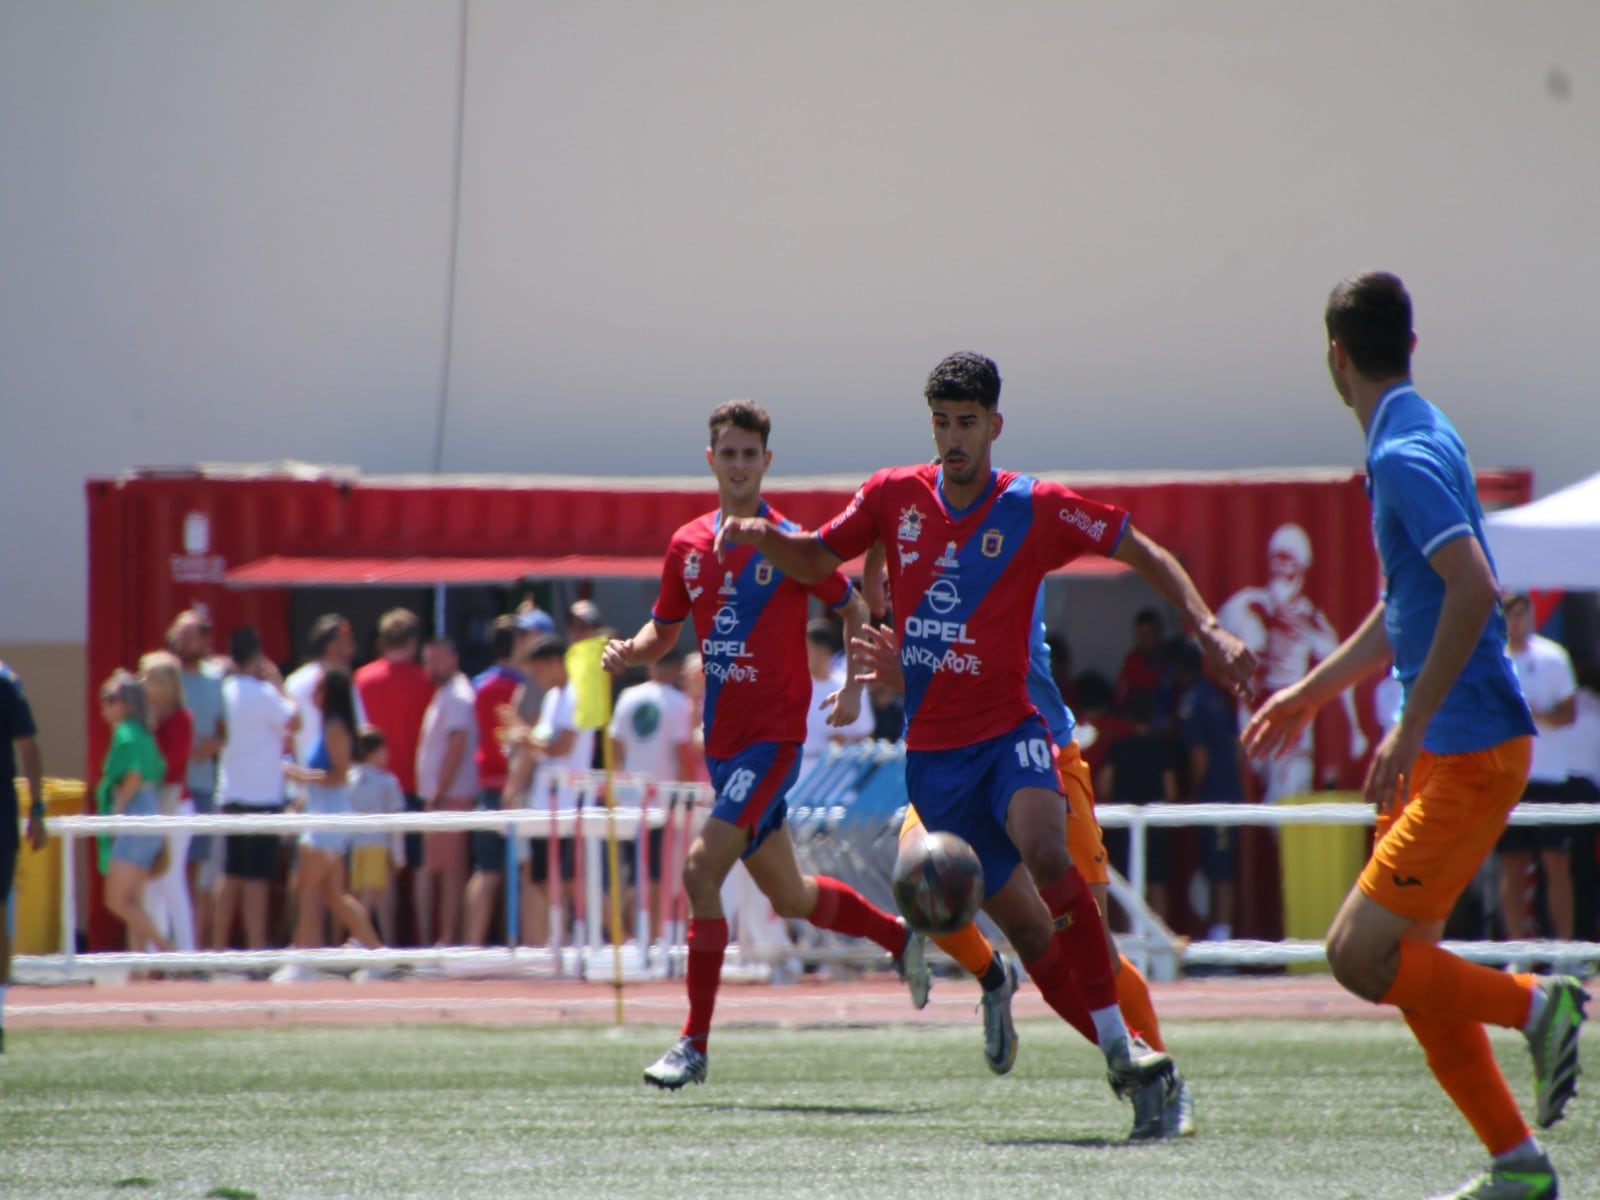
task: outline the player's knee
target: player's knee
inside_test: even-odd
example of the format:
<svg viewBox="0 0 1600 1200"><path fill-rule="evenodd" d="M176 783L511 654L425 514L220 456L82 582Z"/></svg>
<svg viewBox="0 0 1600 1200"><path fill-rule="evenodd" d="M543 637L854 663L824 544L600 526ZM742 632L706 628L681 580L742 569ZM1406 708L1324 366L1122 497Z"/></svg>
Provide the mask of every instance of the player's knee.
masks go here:
<svg viewBox="0 0 1600 1200"><path fill-rule="evenodd" d="M1044 887L1069 873L1075 866L1064 839L1037 842L1029 849L1026 860L1029 872L1037 886Z"/></svg>
<svg viewBox="0 0 1600 1200"><path fill-rule="evenodd" d="M802 919L808 917L815 905L814 899L808 895L803 885L796 887L775 889L768 897L776 916L785 919Z"/></svg>
<svg viewBox="0 0 1600 1200"><path fill-rule="evenodd" d="M1330 934L1326 949L1330 969L1336 981L1349 992L1374 1003L1379 1002L1388 989L1388 982L1383 977L1381 963L1344 931L1336 928Z"/></svg>

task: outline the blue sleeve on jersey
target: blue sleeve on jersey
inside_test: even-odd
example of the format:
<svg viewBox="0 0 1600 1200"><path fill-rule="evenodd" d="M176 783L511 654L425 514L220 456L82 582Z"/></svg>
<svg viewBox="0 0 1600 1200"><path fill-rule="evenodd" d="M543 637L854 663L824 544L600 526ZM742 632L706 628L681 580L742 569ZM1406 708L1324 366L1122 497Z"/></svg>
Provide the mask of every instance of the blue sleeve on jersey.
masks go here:
<svg viewBox="0 0 1600 1200"><path fill-rule="evenodd" d="M1457 537L1475 533L1469 507L1459 492L1458 477L1436 447L1415 438L1391 444L1371 465L1374 486L1381 495L1384 505L1397 516L1423 557L1428 558L1442 546Z"/></svg>

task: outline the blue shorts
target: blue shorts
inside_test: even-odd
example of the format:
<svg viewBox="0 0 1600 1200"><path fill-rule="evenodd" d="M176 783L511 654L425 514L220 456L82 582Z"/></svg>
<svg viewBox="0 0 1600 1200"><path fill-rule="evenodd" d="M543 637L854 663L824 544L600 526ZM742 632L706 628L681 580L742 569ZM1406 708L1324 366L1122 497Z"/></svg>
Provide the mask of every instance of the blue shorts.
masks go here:
<svg viewBox="0 0 1600 1200"><path fill-rule="evenodd" d="M165 843L165 836L124 833L117 833L112 843L110 857L112 862L126 862L145 870L151 868ZM132 817L159 815L159 809L155 789L145 785L130 799L120 815Z"/></svg>
<svg viewBox="0 0 1600 1200"><path fill-rule="evenodd" d="M754 853L773 832L783 827L786 815L786 796L798 777L801 760L799 743L762 742L753 744L730 758L706 758L716 799L711 815L746 830L750 837L750 843L742 858Z"/></svg>
<svg viewBox="0 0 1600 1200"><path fill-rule="evenodd" d="M1034 715L1006 734L964 747L938 751L907 751L906 782L909 797L927 830L953 833L967 841L978 855L984 871L986 900L1005 886L1023 859L1006 831L1006 817L1012 797L1022 788L1042 788L1059 795L1061 791L1054 746L1043 720Z"/></svg>

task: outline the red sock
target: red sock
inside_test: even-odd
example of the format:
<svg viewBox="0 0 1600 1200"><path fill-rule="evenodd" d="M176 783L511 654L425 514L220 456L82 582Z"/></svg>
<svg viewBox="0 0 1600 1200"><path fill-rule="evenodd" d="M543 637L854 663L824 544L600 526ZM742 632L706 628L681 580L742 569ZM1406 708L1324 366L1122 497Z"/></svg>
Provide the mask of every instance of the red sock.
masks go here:
<svg viewBox="0 0 1600 1200"><path fill-rule="evenodd" d="M854 937L871 939L892 955L898 955L905 947L908 935L906 929L894 918L873 906L847 884L828 876L816 876L817 900L808 920L816 927Z"/></svg>
<svg viewBox="0 0 1600 1200"><path fill-rule="evenodd" d="M689 1010L682 1032L702 1054L706 1050L725 951L729 938L728 924L725 918L707 919L690 918L686 938L688 952L687 983Z"/></svg>
<svg viewBox="0 0 1600 1200"><path fill-rule="evenodd" d="M1077 868L1073 867L1069 872L1039 890L1055 922L1056 932L1054 941L1060 945L1075 982L1091 1012L1117 1006L1117 991L1105 930L1097 903Z"/></svg>
<svg viewBox="0 0 1600 1200"><path fill-rule="evenodd" d="M1083 1036L1091 1045L1099 1046L1097 1032L1088 1007L1074 981L1065 956L1057 940L1052 938L1041 957L1024 964L1028 974L1052 1009Z"/></svg>

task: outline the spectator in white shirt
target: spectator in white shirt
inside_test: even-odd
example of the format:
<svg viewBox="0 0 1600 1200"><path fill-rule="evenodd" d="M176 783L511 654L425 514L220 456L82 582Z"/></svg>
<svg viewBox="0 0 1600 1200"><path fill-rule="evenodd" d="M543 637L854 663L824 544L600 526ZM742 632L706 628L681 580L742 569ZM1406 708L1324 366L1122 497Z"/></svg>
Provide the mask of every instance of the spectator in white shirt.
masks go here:
<svg viewBox="0 0 1600 1200"><path fill-rule="evenodd" d="M470 811L474 805L477 787L476 764L477 727L474 690L469 679L461 672L455 643L446 635L433 639L424 649L424 665L436 689L423 722L417 753L417 783L425 811ZM428 832L424 839L424 870L432 879L438 918L437 932L427 906L415 916L420 944L460 944L463 900L469 865L469 834L462 832Z"/></svg>
<svg viewBox="0 0 1600 1200"><path fill-rule="evenodd" d="M578 793L567 781L566 772L588 772L592 766L594 730L579 730L575 723L576 697L565 667L566 642L548 634L537 639L529 649L527 663L529 678L543 693L538 721L531 729L516 726L509 731L508 744L512 757L507 789L515 796L526 795L526 806L542 812L571 813L578 809ZM521 875L520 919L523 945L544 946L550 942L551 891L549 873L552 845L549 836L530 837ZM554 848L564 892L575 876L575 842L571 837L559 838Z"/></svg>
<svg viewBox="0 0 1600 1200"><path fill-rule="evenodd" d="M846 685L845 671L840 664L843 651L843 638L839 627L828 617L811 619L806 628L807 655L812 687L811 701L807 714L807 727L799 778L803 778L813 770L831 744L843 745L870 738L874 729L874 714L870 705L863 705L855 720L844 726L832 725L834 698ZM854 687L859 691L861 684L855 682Z"/></svg>
<svg viewBox="0 0 1600 1200"><path fill-rule="evenodd" d="M295 703L284 694L278 668L263 653L255 629L246 627L233 631L229 650L238 670L222 682L224 713L228 736L219 756L219 796L224 814L276 814L284 812L283 760L298 718ZM216 950L228 948L235 914L242 914L246 949L257 950L267 946L269 889L277 874L280 836L272 833L261 835L229 835L225 840L222 884L218 894L211 942Z"/></svg>
<svg viewBox="0 0 1600 1200"><path fill-rule="evenodd" d="M650 667L651 680L625 689L618 697L610 728L615 751L615 768L652 785L693 779L692 707L689 698L677 687L683 668L683 654L675 646ZM648 856L647 903L652 943L659 937L661 926L660 900L662 828L652 827L646 840ZM640 788L640 804L646 806L650 798L650 788ZM631 917L634 905L625 898L625 912ZM664 798L658 790L655 795L655 807L659 808ZM628 863L624 863L624 878L629 878Z"/></svg>
<svg viewBox="0 0 1600 1200"><path fill-rule="evenodd" d="M1573 773L1565 733L1576 717L1576 682L1569 655L1561 645L1536 633L1530 596L1520 592L1507 594L1503 602L1507 631L1507 649L1538 730L1522 804L1559 804L1574 800L1568 777ZM1545 825L1509 825L1498 842L1501 871L1501 904L1507 938L1518 939L1529 934L1528 875L1536 855L1544 877L1546 907L1553 936L1564 941L1573 937L1573 895L1570 863L1571 825Z"/></svg>

